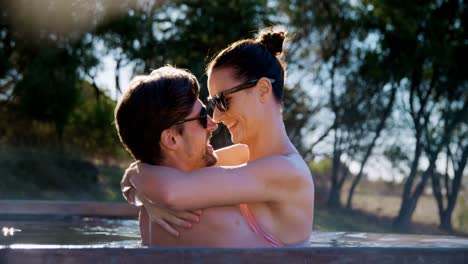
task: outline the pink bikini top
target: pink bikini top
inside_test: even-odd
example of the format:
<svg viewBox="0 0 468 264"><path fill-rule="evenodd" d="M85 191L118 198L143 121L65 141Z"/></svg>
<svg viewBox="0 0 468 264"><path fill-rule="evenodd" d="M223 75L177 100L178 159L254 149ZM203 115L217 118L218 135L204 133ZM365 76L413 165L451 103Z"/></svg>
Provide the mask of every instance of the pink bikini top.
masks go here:
<svg viewBox="0 0 468 264"><path fill-rule="evenodd" d="M282 247L286 245L278 239L277 239L267 232L257 223L252 214L248 208L247 204L240 204L240 209L249 226L254 233L261 236L266 239L266 241L272 245L274 247Z"/></svg>

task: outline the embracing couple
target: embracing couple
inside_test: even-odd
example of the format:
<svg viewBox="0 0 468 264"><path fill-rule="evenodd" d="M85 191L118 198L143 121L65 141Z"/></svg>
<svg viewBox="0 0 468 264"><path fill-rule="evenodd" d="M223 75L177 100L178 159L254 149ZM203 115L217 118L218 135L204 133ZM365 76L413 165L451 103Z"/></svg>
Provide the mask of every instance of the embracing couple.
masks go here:
<svg viewBox="0 0 468 264"><path fill-rule="evenodd" d="M134 77L115 110L115 122L121 141L136 160L127 170L121 182L122 190L127 201L134 204L142 204L140 211L140 229L143 245L154 246L254 247L275 247L300 245L307 241L312 230L314 202L314 184L308 167L287 136L282 115L283 86L285 81L285 63L281 58L286 33L275 28L260 32L256 39L245 39L233 43L219 53L207 66L209 97L209 107L213 107L213 116L208 116L206 107L199 99L199 84L195 76L187 71L168 66L153 71L148 75ZM228 128L235 145L217 150L210 145L211 135L220 121Z"/></svg>

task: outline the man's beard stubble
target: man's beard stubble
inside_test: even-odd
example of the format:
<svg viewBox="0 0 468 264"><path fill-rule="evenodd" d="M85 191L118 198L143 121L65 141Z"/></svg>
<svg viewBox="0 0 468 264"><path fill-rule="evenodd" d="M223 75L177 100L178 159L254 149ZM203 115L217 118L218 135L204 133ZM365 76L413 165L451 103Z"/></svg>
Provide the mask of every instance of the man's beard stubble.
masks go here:
<svg viewBox="0 0 468 264"><path fill-rule="evenodd" d="M203 160L205 164L207 167L215 165L217 161L217 157L215 156L214 151L211 154L208 150L206 145L205 147L205 152L203 156ZM211 133L207 133L207 142L209 142L211 138Z"/></svg>
<svg viewBox="0 0 468 264"><path fill-rule="evenodd" d="M207 167L212 166L216 164L217 160L216 156L212 153L208 153L210 152L206 151L204 156L203 157L204 162Z"/></svg>

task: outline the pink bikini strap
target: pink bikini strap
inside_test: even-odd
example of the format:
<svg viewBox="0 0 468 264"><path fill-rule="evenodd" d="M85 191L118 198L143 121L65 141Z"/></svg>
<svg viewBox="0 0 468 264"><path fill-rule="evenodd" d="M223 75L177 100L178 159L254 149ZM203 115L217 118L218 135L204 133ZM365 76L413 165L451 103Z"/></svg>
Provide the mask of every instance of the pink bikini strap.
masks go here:
<svg viewBox="0 0 468 264"><path fill-rule="evenodd" d="M247 204L240 204L240 209L249 226L255 234L257 234L262 236L274 247L282 247L286 245L279 240L275 238L267 232L257 223L252 214L248 208Z"/></svg>

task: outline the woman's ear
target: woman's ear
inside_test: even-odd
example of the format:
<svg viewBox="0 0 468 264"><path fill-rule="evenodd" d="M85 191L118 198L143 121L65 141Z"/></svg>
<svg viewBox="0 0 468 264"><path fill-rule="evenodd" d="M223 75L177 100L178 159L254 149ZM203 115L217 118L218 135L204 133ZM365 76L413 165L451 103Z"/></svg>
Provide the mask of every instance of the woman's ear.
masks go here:
<svg viewBox="0 0 468 264"><path fill-rule="evenodd" d="M163 148L170 149L175 149L177 144L177 137L175 136L175 132L173 129L169 128L162 131L161 136L161 145Z"/></svg>
<svg viewBox="0 0 468 264"><path fill-rule="evenodd" d="M257 89L259 93L260 97L260 102L264 103L265 101L266 103L266 99L271 92L272 90L272 86L270 81L266 78L262 78L258 81L257 85Z"/></svg>

